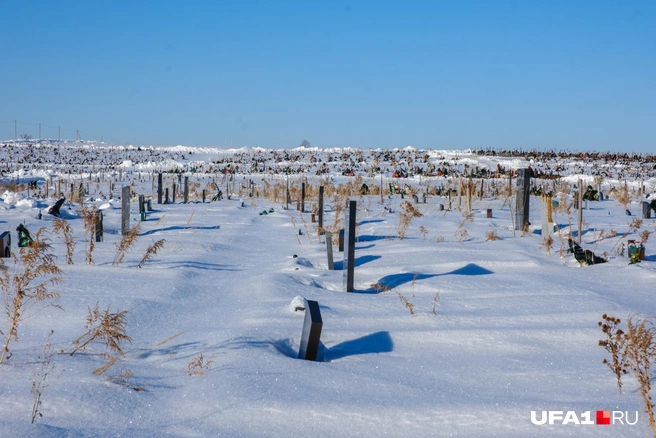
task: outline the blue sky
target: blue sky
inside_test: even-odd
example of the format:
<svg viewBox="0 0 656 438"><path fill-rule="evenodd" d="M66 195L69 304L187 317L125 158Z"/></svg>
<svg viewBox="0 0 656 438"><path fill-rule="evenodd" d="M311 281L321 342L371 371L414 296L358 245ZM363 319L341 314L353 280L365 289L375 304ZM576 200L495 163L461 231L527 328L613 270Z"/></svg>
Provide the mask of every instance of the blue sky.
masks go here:
<svg viewBox="0 0 656 438"><path fill-rule="evenodd" d="M42 137L57 138L57 127L61 125L63 138L75 138L78 129L83 138L146 145L176 145L295 147L304 139L319 147L414 147L435 149L502 148L590 150L656 153L656 1L647 1L315 1L100 1L22 1L2 4L3 23L0 27L0 138L14 138L14 120L18 120L18 134L38 135L38 123L42 124Z"/></svg>

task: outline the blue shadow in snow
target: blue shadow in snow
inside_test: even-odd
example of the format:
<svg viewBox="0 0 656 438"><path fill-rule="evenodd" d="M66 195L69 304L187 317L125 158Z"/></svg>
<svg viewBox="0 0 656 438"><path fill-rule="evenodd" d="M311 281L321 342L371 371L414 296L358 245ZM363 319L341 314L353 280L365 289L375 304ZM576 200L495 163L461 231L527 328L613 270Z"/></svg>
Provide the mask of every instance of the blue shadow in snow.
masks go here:
<svg viewBox="0 0 656 438"><path fill-rule="evenodd" d="M376 244L372 244L363 246L359 247L354 248L357 250L359 250L370 249L374 247L375 245Z"/></svg>
<svg viewBox="0 0 656 438"><path fill-rule="evenodd" d="M394 240L398 239L398 236L383 236L365 235L361 235L356 238L356 242L369 242L381 240Z"/></svg>
<svg viewBox="0 0 656 438"><path fill-rule="evenodd" d="M359 225L362 225L372 223L377 223L384 222L384 220L382 219L366 219L359 222Z"/></svg>
<svg viewBox="0 0 656 438"><path fill-rule="evenodd" d="M369 354L384 353L393 351L394 344L389 332L384 331L374 333L355 339L343 342L330 348L326 348L323 352L323 362L329 362L353 355Z"/></svg>
<svg viewBox="0 0 656 438"><path fill-rule="evenodd" d="M140 236L150 235L155 233L164 231L187 230L216 230L220 229L220 225L215 226L207 226L203 227L197 226L173 226L169 227L150 230L140 234Z"/></svg>
<svg viewBox="0 0 656 438"><path fill-rule="evenodd" d="M392 289L413 281L448 275L463 275L472 276L493 274L494 272L474 264L469 264L465 266L452 271L440 274L425 274L408 272L388 275L378 280L377 284L381 286L384 289L378 289L371 287L365 290L355 291L361 293L375 294L383 292L387 288Z"/></svg>
<svg viewBox="0 0 656 438"><path fill-rule="evenodd" d="M366 255L355 258L354 263L354 267L358 267L364 264L381 258L383 256L375 255ZM344 270L344 260L334 261L334 270Z"/></svg>

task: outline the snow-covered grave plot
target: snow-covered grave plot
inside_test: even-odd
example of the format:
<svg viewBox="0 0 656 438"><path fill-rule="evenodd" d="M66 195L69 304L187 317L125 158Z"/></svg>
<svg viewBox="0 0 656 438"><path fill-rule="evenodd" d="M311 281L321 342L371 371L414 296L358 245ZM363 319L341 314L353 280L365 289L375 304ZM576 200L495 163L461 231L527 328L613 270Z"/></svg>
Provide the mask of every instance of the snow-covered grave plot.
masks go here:
<svg viewBox="0 0 656 438"><path fill-rule="evenodd" d="M86 436L481 436L649 436L651 432L638 384L631 373L624 376L621 394L614 374L602 360L612 358L598 343L606 337L598 325L603 314L621 318L623 328L629 314L656 315L656 255L649 235L656 230L654 219L642 217L642 202L651 202L656 185L653 157L475 151L376 150L300 148L285 150L121 146L82 142L16 142L0 145L0 233L10 231L12 258L4 258L2 289L7 312L0 320L3 359L0 365L0 436L43 437ZM337 246L347 198L358 202L354 265L354 293L344 292L342 255ZM317 361L298 360L307 300L319 302L322 324ZM516 169L532 168L529 224L516 231ZM121 189L131 187L129 234L121 236ZM33 245L20 250L16 228L22 223L34 241L51 245L35 255ZM591 266L576 260L568 240L605 261ZM574 204L582 188L594 200L593 191L601 192L604 199L581 202L581 223ZM323 231L311 217L317 216L319 187L324 186ZM324 230L332 234L335 270L329 270ZM103 212L103 239L96 239L95 211ZM171 202L157 203L158 174ZM597 411L610 412L611 425L596 425ZM302 182L306 183L305 213L297 209ZM151 201L152 211L139 212L139 194ZM62 278L38 291L28 289L54 276ZM554 225L551 241L542 235L545 221ZM64 195L58 217L47 212ZM189 202L184 204L184 177L189 180ZM15 298L18 289L24 292L18 313ZM49 269L35 271L34 258ZM550 223L542 207L552 209Z"/></svg>

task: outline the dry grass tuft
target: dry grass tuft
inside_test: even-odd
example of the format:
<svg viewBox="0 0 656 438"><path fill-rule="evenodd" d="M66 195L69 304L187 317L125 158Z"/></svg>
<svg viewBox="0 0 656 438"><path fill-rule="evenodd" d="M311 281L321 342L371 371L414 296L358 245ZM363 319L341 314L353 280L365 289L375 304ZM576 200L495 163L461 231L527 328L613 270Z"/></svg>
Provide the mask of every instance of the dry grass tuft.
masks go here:
<svg viewBox="0 0 656 438"><path fill-rule="evenodd" d="M402 211L399 213L400 219L399 223L397 227L397 233L400 239L403 240L407 230L410 225L413 218L422 217L423 215L408 201L404 201L400 206Z"/></svg>
<svg viewBox="0 0 656 438"><path fill-rule="evenodd" d="M495 241L500 239L496 231L497 230L492 230L488 232L486 232L486 241Z"/></svg>
<svg viewBox="0 0 656 438"><path fill-rule="evenodd" d="M66 246L66 256L67 264L73 264L73 258L75 243L71 226L65 219L57 218L53 218L53 233L60 235L60 237Z"/></svg>
<svg viewBox="0 0 656 438"><path fill-rule="evenodd" d="M6 317L9 326L7 332L0 332L4 337L4 344L0 356L0 364L7 358L12 357L9 353L9 345L11 340L18 341L18 326L24 317L25 318L32 307L39 303L59 297L59 293L49 291L48 287L61 282L62 271L55 263L49 240L45 235L45 228L41 228L34 236L32 245L20 249L19 256L13 256L15 267L13 276L10 276L4 264L4 260L0 259L0 290L4 300ZM48 305L60 308L51 301Z"/></svg>
<svg viewBox="0 0 656 438"><path fill-rule="evenodd" d="M656 360L656 329L652 322L652 318L636 319L636 315L630 315L627 324L627 332L619 329L620 319L604 314L598 324L607 338L599 341L599 345L605 348L611 355L611 360L604 359L603 363L607 365L614 374L617 380L618 389L621 394L622 382L622 376L631 372L638 382L644 405L644 411L647 415L652 432L656 437L656 422L654 418L654 405L651 400L650 392L651 388L651 366Z"/></svg>
<svg viewBox="0 0 656 438"><path fill-rule="evenodd" d="M93 255L93 251L95 247L94 242L96 223L97 211L98 211L96 206L91 207L85 207L80 209L78 213L82 216L85 231L85 235L89 235L89 247L86 249L85 260L87 264L94 264Z"/></svg>
<svg viewBox="0 0 656 438"><path fill-rule="evenodd" d="M139 223L134 227L126 234L122 236L121 240L118 244L114 244L117 246L117 251L113 260L112 265L117 266L123 261L126 252L131 248L138 238L141 224Z"/></svg>
<svg viewBox="0 0 656 438"><path fill-rule="evenodd" d="M99 303L96 303L95 308L89 310L85 327L87 331L79 337L71 344L72 350L70 353L71 356L80 349L85 350L87 345L95 341L103 342L107 350L122 354L121 343L126 342L132 343L131 337L127 335L126 331L128 326L127 317L128 311L122 311L115 313L110 313L109 305L105 311L99 311ZM105 352L106 357L110 356Z"/></svg>
<svg viewBox="0 0 656 438"><path fill-rule="evenodd" d="M433 300L432 307L432 313L436 315L436 306L439 300L439 290L435 295Z"/></svg>
<svg viewBox="0 0 656 438"><path fill-rule="evenodd" d="M615 188L610 191L609 196L617 201L624 209L628 210L632 201L632 197L630 192L626 183L618 188Z"/></svg>
<svg viewBox="0 0 656 438"><path fill-rule="evenodd" d="M144 265L146 261L151 260L155 256L156 256L158 251L163 248L164 243L166 239L161 239L151 245L147 248L146 252L137 267L140 268Z"/></svg>
<svg viewBox="0 0 656 438"><path fill-rule="evenodd" d="M399 297L401 301L409 311L411 316L414 315L414 304L407 300L408 299L397 290L393 290Z"/></svg>
<svg viewBox="0 0 656 438"><path fill-rule="evenodd" d="M552 236L544 236L540 245L540 247L544 250L547 255L551 255L551 250L554 243L554 240Z"/></svg>
<svg viewBox="0 0 656 438"><path fill-rule="evenodd" d="M205 360L201 352L201 354L192 358L188 365L188 369L187 371L189 376L200 376L204 375L205 371L209 371L212 367L213 360Z"/></svg>
<svg viewBox="0 0 656 438"><path fill-rule="evenodd" d="M144 390L144 387L140 386L136 386L131 383L131 380L134 375L132 371L128 369L121 369L118 375L108 376L107 380L111 382L119 385L124 386L135 391L139 392Z"/></svg>
<svg viewBox="0 0 656 438"><path fill-rule="evenodd" d="M37 417L42 418L43 415L40 409L42 402L42 396L44 391L53 382L47 380L48 376L53 372L55 365L52 360L54 353L54 347L51 342L51 338L55 331L51 330L43 347L43 352L36 358L35 365L29 364L32 375L32 383L31 392L33 396L33 403L31 413L31 423L33 423ZM54 378L57 379L59 375Z"/></svg>

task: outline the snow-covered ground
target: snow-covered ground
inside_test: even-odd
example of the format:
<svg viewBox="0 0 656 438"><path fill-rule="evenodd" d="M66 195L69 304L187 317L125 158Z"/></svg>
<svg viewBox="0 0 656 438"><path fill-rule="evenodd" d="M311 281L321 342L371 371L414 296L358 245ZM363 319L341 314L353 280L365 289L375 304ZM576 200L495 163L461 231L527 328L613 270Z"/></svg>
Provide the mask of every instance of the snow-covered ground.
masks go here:
<svg viewBox="0 0 656 438"><path fill-rule="evenodd" d="M399 160L382 168L385 189L391 181L418 190L420 217L413 218L402 240L397 229L407 196L352 195L358 202L354 293L344 293L342 254L335 245L335 270L328 270L325 241L311 217L318 198L308 196L305 214L295 209L302 177L309 187L344 185L360 176L372 191L380 184L380 173L370 173L376 153L370 151L359 161L354 150L296 150L299 156L274 160L268 150L154 149L148 157L126 156L127 148L95 145L98 154L118 155L101 173L97 159L72 165L44 150L41 164L31 165L4 157L0 214L0 231L12 232L12 251L18 255L16 227L23 222L33 235L45 226L64 281L49 288L62 296L51 301L62 308L35 306L23 315L9 358L0 365L0 437L16 437L399 436L525 437L530 436L647 436L651 433L635 381L629 374L621 395L609 368L601 362L608 354L597 344L603 335L597 323L605 313L624 319L632 313L655 315L656 256L648 239L643 262L629 265L627 243L656 230L655 220L645 218L636 230L642 203L656 186L650 166L629 165L567 159L545 163L514 157L494 157L455 151L397 151ZM544 180L545 189L555 189L553 216L559 229L550 248L545 247L541 226L542 197L531 196L529 231L514 231L514 195L507 197L507 177L484 179L484 194L474 193L469 216L464 198L432 190L458 187L457 177L417 175L406 179L391 179L391 172L410 155L424 157L436 167L470 169L562 168L560 182ZM76 203L63 205L62 215L72 227L76 243L72 264L66 264L66 245L52 230L53 216L47 214L59 178L65 190L73 180L89 186L84 205L102 207L106 235L93 249L94 265L84 262L89 241ZM609 259L608 263L582 267L566 250L569 235L578 240L578 210L566 208L579 178L606 191L626 183L633 200L626 207L611 199L590 202L583 215L581 246ZM132 339L118 356L98 341L70 356L71 344L84 333L88 310L98 303L100 310L127 311L127 333ZM153 209L142 223L138 239L119 266L113 265L121 230L121 201L108 198L110 177L115 181L114 196L120 195L120 186L132 183L134 193L153 197ZM175 164L198 185L190 204L155 204L153 172ZM323 321L320 362L297 360L304 315L292 303L298 296L319 302ZM575 411L580 422L587 411L622 411L636 425L532 424L530 411ZM34 396L31 390L50 330L54 352L36 420L31 424ZM333 195L325 200L324 225L343 226L342 197ZM249 173L222 173L222 158L240 156ZM283 195L264 197L267 187L285 187L288 179L293 193L288 211ZM20 184L35 180L42 195L48 181L48 197L14 188L17 177ZM163 238L166 242L156 256L137 267L149 245ZM202 355L205 365L202 375L190 375L189 366ZM272 171L256 173L252 166L259 155ZM138 202L131 200L131 227L139 224ZM287 176L273 168L285 165L298 170ZM10 153L35 151L21 144L12 146ZM118 359L108 369L97 371L108 362L107 353ZM330 171L316 175L321 163L331 162ZM208 202L220 187L224 199ZM10 274L15 270L13 259L4 259ZM7 336L9 323L2 317L0 328ZM165 173L166 187L179 178ZM207 202L199 203L202 188L207 189ZM341 175L348 168L356 168L355 176ZM331 155L347 158L335 165ZM250 197L248 181L253 180L254 196Z"/></svg>

